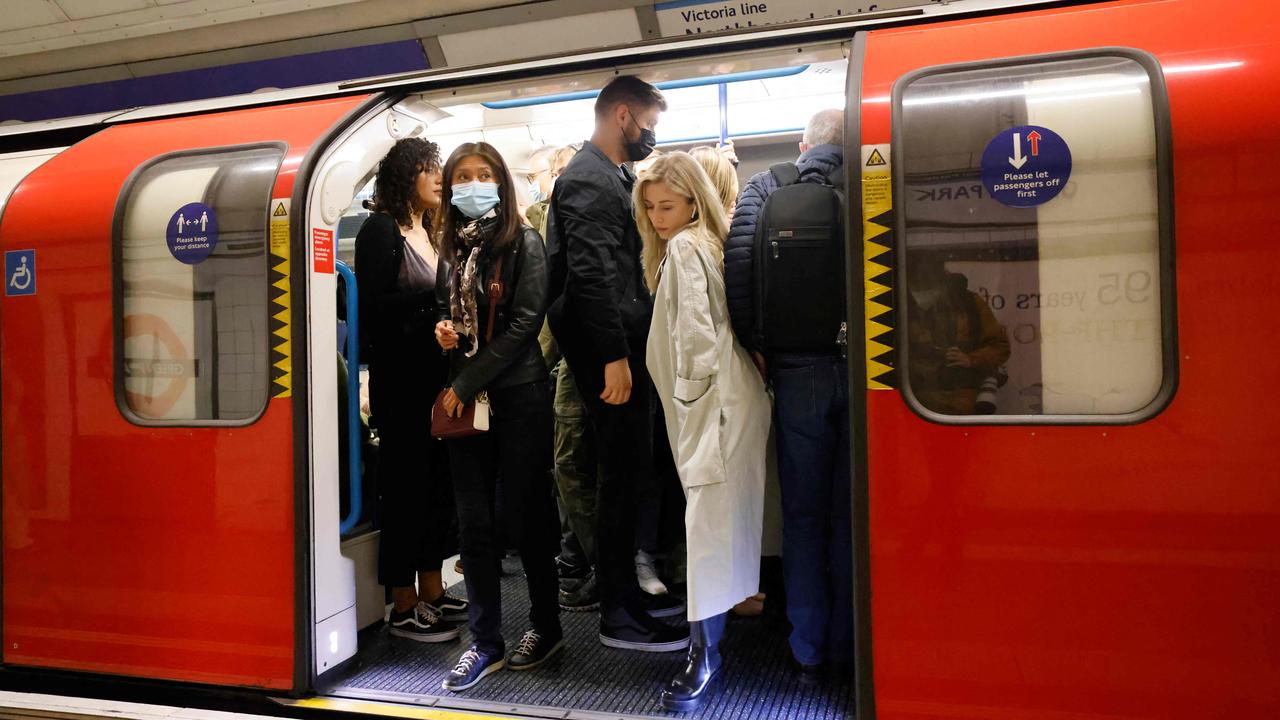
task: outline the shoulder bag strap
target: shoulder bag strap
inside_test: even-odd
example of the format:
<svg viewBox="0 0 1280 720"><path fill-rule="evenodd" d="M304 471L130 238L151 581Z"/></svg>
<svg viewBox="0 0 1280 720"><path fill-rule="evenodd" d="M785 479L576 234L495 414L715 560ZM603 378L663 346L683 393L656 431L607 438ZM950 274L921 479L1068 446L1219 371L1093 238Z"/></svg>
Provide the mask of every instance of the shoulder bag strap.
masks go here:
<svg viewBox="0 0 1280 720"><path fill-rule="evenodd" d="M498 257L489 286L489 303L488 322L485 335L485 343L487 344L491 341L494 331L497 306L502 299L505 291L505 286L502 279L502 270L505 257L505 253Z"/></svg>

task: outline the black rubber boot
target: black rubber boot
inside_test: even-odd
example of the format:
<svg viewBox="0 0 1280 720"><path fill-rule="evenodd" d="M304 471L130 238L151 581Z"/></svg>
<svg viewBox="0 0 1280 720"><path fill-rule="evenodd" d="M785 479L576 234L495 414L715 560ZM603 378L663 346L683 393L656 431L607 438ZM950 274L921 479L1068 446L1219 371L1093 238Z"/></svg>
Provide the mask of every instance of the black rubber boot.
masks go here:
<svg viewBox="0 0 1280 720"><path fill-rule="evenodd" d="M711 683L721 666L721 658L717 643L711 642L708 636L708 629L705 622L690 622L690 644L685 666L670 682L661 694L660 701L663 708L670 711L689 711L697 708L710 691Z"/></svg>

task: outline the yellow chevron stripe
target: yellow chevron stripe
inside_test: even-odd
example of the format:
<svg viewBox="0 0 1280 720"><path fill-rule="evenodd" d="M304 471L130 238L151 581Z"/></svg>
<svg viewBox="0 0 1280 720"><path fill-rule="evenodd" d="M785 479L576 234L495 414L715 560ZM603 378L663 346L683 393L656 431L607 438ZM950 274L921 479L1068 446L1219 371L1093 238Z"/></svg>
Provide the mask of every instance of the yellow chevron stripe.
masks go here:
<svg viewBox="0 0 1280 720"><path fill-rule="evenodd" d="M270 222L270 248L272 259L272 269L284 276L271 284L283 293L272 301L272 318L283 324L271 334L275 337L271 350L281 356L272 366L284 373L274 380L272 398L286 398L291 396L291 310L289 244L289 219L291 203L287 200L273 199L270 205L275 209Z"/></svg>
<svg viewBox="0 0 1280 720"><path fill-rule="evenodd" d="M875 390L893 389L881 379L892 372L893 347L879 340L892 331L892 309L888 304L874 300L889 294L892 267L875 259L889 252L892 245L892 228L872 221L889 212L892 208L890 149L888 144L862 146L861 160L862 176L862 202L864 249L865 327L867 388Z"/></svg>

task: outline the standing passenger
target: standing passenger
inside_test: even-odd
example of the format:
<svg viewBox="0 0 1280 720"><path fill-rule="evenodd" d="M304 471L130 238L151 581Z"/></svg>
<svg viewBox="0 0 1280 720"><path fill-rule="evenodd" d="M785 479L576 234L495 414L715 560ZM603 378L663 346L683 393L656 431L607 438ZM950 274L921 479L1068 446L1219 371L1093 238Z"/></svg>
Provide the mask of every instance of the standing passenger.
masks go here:
<svg viewBox="0 0 1280 720"><path fill-rule="evenodd" d="M506 664L515 671L536 668L563 646L558 612L555 558L558 547L558 525L550 475L552 420L548 373L536 340L545 316L548 277L545 246L536 231L520 223L512 177L497 150L484 142L464 144L455 150L444 167L446 211L441 228L439 276L448 280L438 286L441 319L436 326L436 338L450 356L449 385L443 401L445 411L460 417L465 405L485 392L493 410L488 432L449 441L460 525L473 643L462 655L442 686L449 691L464 691ZM524 633L511 657L506 659L501 626L500 564L505 536L515 540L524 568L530 601L531 628ZM502 476L503 514L497 513L496 481Z"/></svg>
<svg viewBox="0 0 1280 720"><path fill-rule="evenodd" d="M683 605L666 595L647 595L640 590L635 571L636 489L650 468L650 381L642 358L653 308L641 266L641 243L632 212L631 190L635 179L623 163L647 158L655 143L654 128L667 102L655 87L630 75L613 79L596 98L594 134L555 182L548 219L548 246L551 257L551 290L557 296L548 313L552 330L581 391L595 436L601 469L598 481L597 580L601 604L600 641L617 648L656 652L679 650L688 645L688 627L671 627L650 616L679 614Z"/></svg>
<svg viewBox="0 0 1280 720"><path fill-rule="evenodd" d="M391 634L430 643L457 638L459 628L452 622L467 618L467 602L445 594L441 573L442 562L456 551L456 518L445 447L431 438L429 408L446 381L447 366L431 338L435 318L436 252L432 230L441 201L441 167L437 145L419 138L400 139L380 162L376 178L372 213L361 227L356 240L356 270L360 293L360 327L365 337L363 356L370 366L370 404L379 434L381 508L379 582L391 588L393 607L388 624Z"/></svg>
<svg viewBox="0 0 1280 720"><path fill-rule="evenodd" d="M689 551L687 578L691 642L686 665L662 694L661 702L667 710L686 711L698 706L720 665L719 644L729 609L758 589L765 472L765 449L770 423L770 405L763 381L731 330L723 283L723 240L729 227L711 181L692 156L674 152L658 160L640 179L635 191L638 227L643 238L646 284L657 293L647 349L647 363L665 412L666 428L687 502L685 522Z"/></svg>
<svg viewBox="0 0 1280 720"><path fill-rule="evenodd" d="M779 185L771 170L752 176L738 198L727 244L725 267L727 295L734 331L763 374L767 371L775 393L775 426L783 507L783 561L787 614L792 626L790 644L802 683L818 683L824 663L843 665L852 662L852 548L848 384L847 362L840 354L834 337L829 352L779 355L765 359L756 332L756 273L761 263L753 263L754 240L763 205ZM843 167L843 111L832 109L818 112L807 123L796 164L800 183L827 183ZM797 307L790 322L805 323L809 318L804 307ZM843 272L843 268L827 268L832 272Z"/></svg>

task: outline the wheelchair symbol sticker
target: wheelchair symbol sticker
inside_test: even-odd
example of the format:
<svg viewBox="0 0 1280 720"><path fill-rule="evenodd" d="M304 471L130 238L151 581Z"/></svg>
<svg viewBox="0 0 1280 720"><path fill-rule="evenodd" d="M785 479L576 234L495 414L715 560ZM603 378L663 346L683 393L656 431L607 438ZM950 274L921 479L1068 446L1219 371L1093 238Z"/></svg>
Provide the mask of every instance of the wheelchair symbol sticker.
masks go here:
<svg viewBox="0 0 1280 720"><path fill-rule="evenodd" d="M20 250L5 252L5 296L13 296L36 295L36 262L34 250Z"/></svg>

